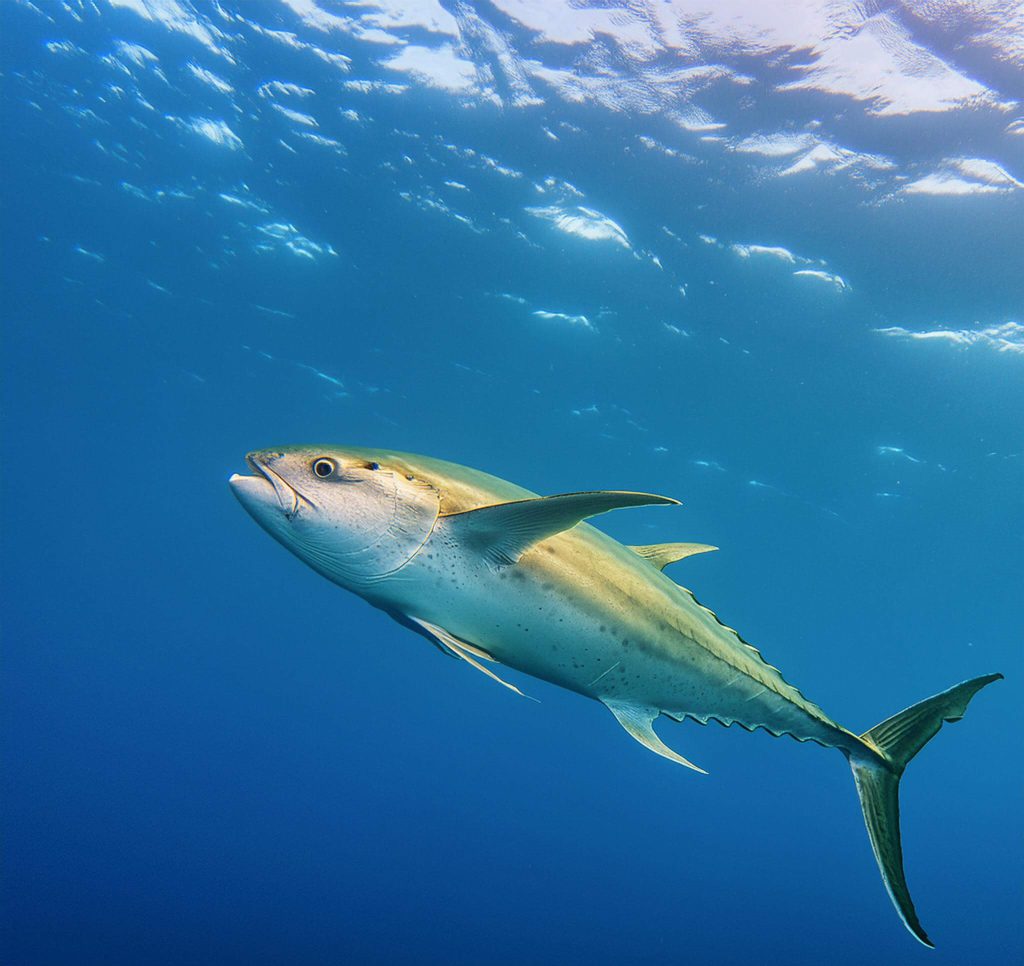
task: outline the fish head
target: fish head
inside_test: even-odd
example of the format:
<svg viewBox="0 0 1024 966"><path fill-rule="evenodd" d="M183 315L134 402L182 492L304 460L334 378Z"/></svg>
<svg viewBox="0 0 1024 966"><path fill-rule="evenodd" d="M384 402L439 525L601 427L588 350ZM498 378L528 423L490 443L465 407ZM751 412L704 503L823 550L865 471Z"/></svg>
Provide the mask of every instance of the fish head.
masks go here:
<svg viewBox="0 0 1024 966"><path fill-rule="evenodd" d="M238 500L262 528L315 570L342 586L356 588L390 575L407 563L427 540L439 515L440 501L436 487L409 472L386 453L329 446L292 446L251 452L245 457L253 475L234 474L228 481Z"/></svg>

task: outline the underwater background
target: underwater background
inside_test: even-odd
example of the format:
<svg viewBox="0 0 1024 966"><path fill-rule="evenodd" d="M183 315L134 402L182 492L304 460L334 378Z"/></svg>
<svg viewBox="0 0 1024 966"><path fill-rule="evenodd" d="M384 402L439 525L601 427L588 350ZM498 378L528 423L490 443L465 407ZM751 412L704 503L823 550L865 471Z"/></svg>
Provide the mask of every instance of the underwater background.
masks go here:
<svg viewBox="0 0 1024 966"><path fill-rule="evenodd" d="M4 963L666 963L997 964L1024 956L1021 702L1024 575L1024 9L997 0L909 3L503 0L188 2L184 0L8 0L0 6L2 179L2 956ZM397 448L467 463L544 493L617 487L668 494L684 507L611 514L597 525L625 542L700 541L722 547L670 571L840 723L858 732L952 683L995 670L1007 675L914 761L902 786L903 836L910 890L937 951L920 948L892 910L871 855L849 771L838 753L765 734L661 721L665 740L712 774L704 778L643 751L598 704L509 672L540 704L519 699L311 572L253 525L225 484L250 449L311 440Z"/></svg>

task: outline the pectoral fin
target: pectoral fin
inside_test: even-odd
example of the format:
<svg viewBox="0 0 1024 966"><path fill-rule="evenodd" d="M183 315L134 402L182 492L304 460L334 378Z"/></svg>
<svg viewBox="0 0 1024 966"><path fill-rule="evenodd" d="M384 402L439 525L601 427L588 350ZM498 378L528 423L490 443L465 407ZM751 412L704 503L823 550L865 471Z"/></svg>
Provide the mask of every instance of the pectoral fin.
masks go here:
<svg viewBox="0 0 1024 966"><path fill-rule="evenodd" d="M493 662L496 660L480 648L462 641L452 635L444 629L438 626L412 616L410 619L432 635L446 651L454 656L463 660L501 685L521 696L530 698L518 688L505 681L481 663L477 658Z"/></svg>
<svg viewBox="0 0 1024 966"><path fill-rule="evenodd" d="M648 505L676 505L679 501L664 496L624 491L594 491L549 496L491 505L442 517L464 543L477 548L494 565L514 564L532 546L538 542L574 526L589 517L619 508Z"/></svg>
<svg viewBox="0 0 1024 966"><path fill-rule="evenodd" d="M657 754L677 763L681 764L703 774L708 774L705 770L696 765L667 747L653 730L653 723L659 715L660 711L609 699L603 701L625 730L636 740Z"/></svg>
<svg viewBox="0 0 1024 966"><path fill-rule="evenodd" d="M689 556L702 553L718 550L718 547L696 543L665 543L652 545L630 546L632 550L649 561L661 571L668 565Z"/></svg>

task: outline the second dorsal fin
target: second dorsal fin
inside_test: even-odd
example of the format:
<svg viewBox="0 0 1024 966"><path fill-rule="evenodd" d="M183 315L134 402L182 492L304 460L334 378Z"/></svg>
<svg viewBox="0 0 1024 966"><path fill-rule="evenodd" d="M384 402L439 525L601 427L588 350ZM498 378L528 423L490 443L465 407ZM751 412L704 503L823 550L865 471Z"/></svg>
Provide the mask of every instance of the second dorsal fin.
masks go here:
<svg viewBox="0 0 1024 966"><path fill-rule="evenodd" d="M668 565L689 556L702 553L718 550L715 546L693 543L664 543L662 544L631 546L632 550L649 561L661 571Z"/></svg>

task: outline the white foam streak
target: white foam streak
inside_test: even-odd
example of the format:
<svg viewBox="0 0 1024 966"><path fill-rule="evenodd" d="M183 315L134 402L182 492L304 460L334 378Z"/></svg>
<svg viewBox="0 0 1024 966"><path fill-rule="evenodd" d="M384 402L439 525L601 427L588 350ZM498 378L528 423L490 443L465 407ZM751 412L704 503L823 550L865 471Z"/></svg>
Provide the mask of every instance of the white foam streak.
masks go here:
<svg viewBox="0 0 1024 966"><path fill-rule="evenodd" d="M309 52L314 56L344 72L350 69L351 59L344 55L327 51L315 44L300 40L294 32L269 29L255 22L239 17L238 19L246 22L252 30L281 44L296 50ZM290 5L295 6L288 0L282 0Z"/></svg>
<svg viewBox="0 0 1024 966"><path fill-rule="evenodd" d="M175 0L106 0L110 7L128 9L144 19L161 24L165 28L191 37L230 62L235 61L221 43L224 39L224 35L206 19L200 19L194 12Z"/></svg>
<svg viewBox="0 0 1024 966"><path fill-rule="evenodd" d="M481 234L485 231L476 225L471 218L454 210L444 201L434 196L425 194L418 194L407 191L403 191L398 194L402 199L416 205L420 210L438 212L464 225L477 234Z"/></svg>
<svg viewBox="0 0 1024 966"><path fill-rule="evenodd" d="M268 252L283 247L295 255L314 261L322 255L337 256L337 253L329 243L316 243L300 233L293 224L281 222L272 222L258 226L257 230L267 241L252 246L258 252Z"/></svg>
<svg viewBox="0 0 1024 966"><path fill-rule="evenodd" d="M637 140L641 145L649 150L657 152L669 157L690 162L694 162L698 160L691 155L676 149L672 148L653 138L645 135L638 135Z"/></svg>
<svg viewBox="0 0 1024 966"><path fill-rule="evenodd" d="M993 94L982 84L959 72L927 48L916 43L907 29L891 14L887 12L867 16L855 29L823 36L815 43L815 58L808 66L796 68L802 75L800 79L779 86L780 90L806 89L846 95L868 103L870 112L880 115L906 115L921 112L940 112L980 102L1001 106ZM858 15L848 11L847 16L856 22Z"/></svg>
<svg viewBox="0 0 1024 966"><path fill-rule="evenodd" d="M940 343L964 348L978 346L1004 353L1024 355L1024 324L1013 321L1009 321L1002 324L978 329L948 329L912 330L899 326L893 326L875 329L879 334L908 341Z"/></svg>
<svg viewBox="0 0 1024 966"><path fill-rule="evenodd" d="M241 150L244 146L242 141L232 130L224 120L196 117L187 120L167 114L167 119L176 125L190 132L205 138L216 145L232 150Z"/></svg>
<svg viewBox="0 0 1024 966"><path fill-rule="evenodd" d="M76 245L71 249L74 253L101 264L105 262L106 260L105 256L99 253L87 249L80 245Z"/></svg>
<svg viewBox="0 0 1024 966"><path fill-rule="evenodd" d="M295 110L275 102L271 106L289 120L301 125L315 128L319 126L315 118L310 115Z"/></svg>
<svg viewBox="0 0 1024 966"><path fill-rule="evenodd" d="M995 162L976 158L955 158L946 160L938 171L930 173L903 186L900 193L908 195L938 195L957 196L1005 193L1024 188L1024 184Z"/></svg>
<svg viewBox="0 0 1024 966"><path fill-rule="evenodd" d="M815 136L808 134L790 134L777 133L753 135L742 139L733 145L733 150L742 153L758 154L766 157L779 158L790 156L812 148L816 142Z"/></svg>
<svg viewBox="0 0 1024 966"><path fill-rule="evenodd" d="M304 98L316 93L311 89L291 82L271 81L261 85L257 90L259 96L265 98L272 98L276 96L286 96Z"/></svg>
<svg viewBox="0 0 1024 966"><path fill-rule="evenodd" d="M780 263L792 265L825 265L824 260L814 260L795 254L785 247L756 244L747 244L735 243L728 246L729 251L745 260L749 260L753 258L773 260ZM818 268L805 267L792 271L793 277L809 279L829 284L838 291L850 291L850 286L841 276ZM700 240L714 247L722 247L718 241L711 236L701 235Z"/></svg>
<svg viewBox="0 0 1024 966"><path fill-rule="evenodd" d="M352 33L356 23L350 18L341 17L324 10L313 0L280 0L283 4L289 8L308 26L322 32L341 31L347 33Z"/></svg>
<svg viewBox="0 0 1024 966"><path fill-rule="evenodd" d="M481 154L479 157L481 162L488 168L496 173L508 178L515 179L519 179L523 177L523 172L504 165L495 159L486 155Z"/></svg>
<svg viewBox="0 0 1024 966"><path fill-rule="evenodd" d="M45 47L48 52L65 56L74 55L81 55L86 53L84 49L69 40L51 41L46 43Z"/></svg>
<svg viewBox="0 0 1024 966"><path fill-rule="evenodd" d="M340 142L335 139L328 137L309 131L298 132L298 136L304 140L321 147L328 148L343 156L347 154L345 147Z"/></svg>
<svg viewBox="0 0 1024 966"><path fill-rule="evenodd" d="M1024 188L1024 183L1010 175L1003 167L994 162L976 158L959 158L950 160L949 165L964 175L978 182L1001 188Z"/></svg>
<svg viewBox="0 0 1024 966"><path fill-rule="evenodd" d="M186 66L192 75L202 82L221 93L228 95L232 94L234 89L227 81L210 71L190 61Z"/></svg>
<svg viewBox="0 0 1024 966"><path fill-rule="evenodd" d="M594 330L594 326L587 316L580 314L576 315L553 311L538 309L530 313L535 317L544 320L561 322L570 325L585 328L590 330Z"/></svg>
<svg viewBox="0 0 1024 966"><path fill-rule="evenodd" d="M876 453L880 456L887 456L898 457L914 464L923 464L924 461L913 456L906 452L903 448L889 445L880 445L876 447Z"/></svg>
<svg viewBox="0 0 1024 966"><path fill-rule="evenodd" d="M362 6L369 11L360 17L362 23L384 31L408 28L419 28L431 33L443 34L453 37L459 37L459 26L457 21L441 4L438 0L374 0L352 6Z"/></svg>
<svg viewBox="0 0 1024 966"><path fill-rule="evenodd" d="M168 200L194 200L195 196L180 188L154 189L146 190L126 181L121 181L120 186L125 193L140 200L159 203Z"/></svg>
<svg viewBox="0 0 1024 966"><path fill-rule="evenodd" d="M539 41L564 45L575 45L593 42L598 34L614 40L631 57L646 60L656 56L661 47L650 24L633 12L619 8L582 8L567 0L493 0L494 6L526 28L537 31Z"/></svg>
<svg viewBox="0 0 1024 966"><path fill-rule="evenodd" d="M685 131L698 134L714 132L724 129L727 125L714 119L707 111L693 104L689 104L669 112L667 117Z"/></svg>
<svg viewBox="0 0 1024 966"><path fill-rule="evenodd" d="M554 205L545 207L529 207L525 210L530 214L550 222L560 231L591 241L610 241L630 251L632 246L626 233L620 226L602 213L583 206L567 207Z"/></svg>
<svg viewBox="0 0 1024 966"><path fill-rule="evenodd" d="M791 263L796 261L795 257L788 249L778 246L767 246L755 244L731 244L730 250L742 258L749 258L753 256L767 256Z"/></svg>
<svg viewBox="0 0 1024 966"><path fill-rule="evenodd" d="M778 132L751 136L730 143L730 149L738 153L755 155L781 162L796 158L777 170L778 176L790 176L820 170L830 172L852 170L856 173L864 171L890 171L896 167L892 160L882 155L855 151L824 140L809 132L793 133Z"/></svg>
<svg viewBox="0 0 1024 966"><path fill-rule="evenodd" d="M905 185L900 192L907 195L960 196L983 194L998 194L1002 189L992 185L980 184L974 181L958 177L949 171L929 174Z"/></svg>
<svg viewBox="0 0 1024 966"><path fill-rule="evenodd" d="M130 43L118 39L115 43L115 48L122 58L132 63L137 67L144 68L157 63L159 59L156 55L146 48L138 44Z"/></svg>
<svg viewBox="0 0 1024 966"><path fill-rule="evenodd" d="M474 63L459 56L451 45L445 44L435 49L411 44L403 47L399 53L382 63L393 70L407 73L426 85L455 93L470 93L478 90L477 69Z"/></svg>
<svg viewBox="0 0 1024 966"><path fill-rule="evenodd" d="M794 277L799 277L806 278L826 283L832 286L839 291L849 291L850 287L846 281L838 275L815 269L801 269L793 272Z"/></svg>
<svg viewBox="0 0 1024 966"><path fill-rule="evenodd" d="M217 196L224 202L231 205L265 214L269 214L270 210L262 200L249 195L248 190L243 184L238 193L220 192Z"/></svg>
<svg viewBox="0 0 1024 966"><path fill-rule="evenodd" d="M368 94L381 93L395 95L400 95L409 90L409 85L373 80L358 79L344 82L342 86L347 91Z"/></svg>

